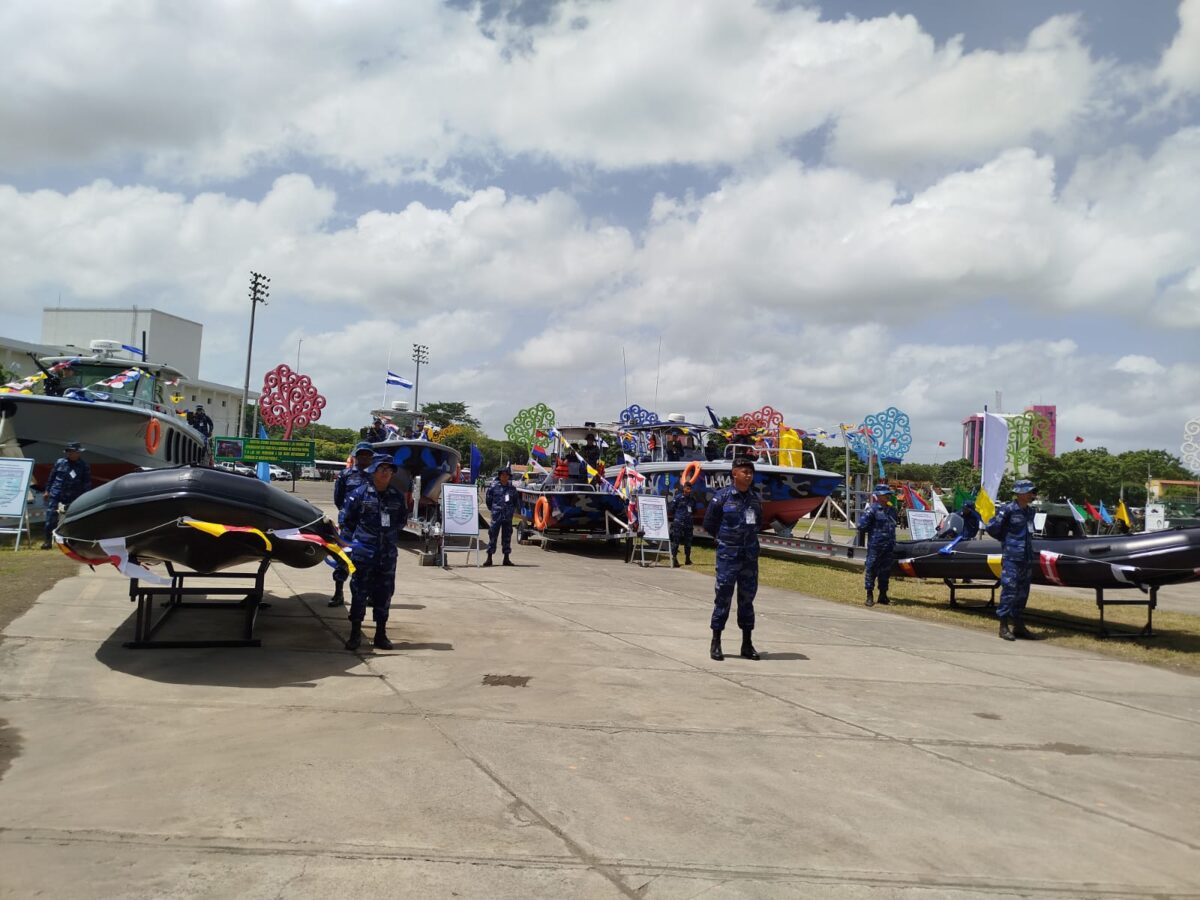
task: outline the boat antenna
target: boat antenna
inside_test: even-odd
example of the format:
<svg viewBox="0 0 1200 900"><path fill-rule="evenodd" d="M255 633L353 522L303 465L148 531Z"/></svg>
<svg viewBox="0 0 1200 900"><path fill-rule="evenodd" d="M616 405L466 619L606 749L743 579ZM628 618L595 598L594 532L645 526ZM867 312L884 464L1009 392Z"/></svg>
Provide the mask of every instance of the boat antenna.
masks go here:
<svg viewBox="0 0 1200 900"><path fill-rule="evenodd" d="M656 381L654 397L654 407L656 411L658 407L658 396L659 382L661 371L661 360L662 338L660 334L658 345L658 354L656 372Z"/></svg>
<svg viewBox="0 0 1200 900"><path fill-rule="evenodd" d="M627 409L629 405L628 390L628 385L627 366L625 349L622 345L623 374L623 378L625 398L625 405Z"/></svg>

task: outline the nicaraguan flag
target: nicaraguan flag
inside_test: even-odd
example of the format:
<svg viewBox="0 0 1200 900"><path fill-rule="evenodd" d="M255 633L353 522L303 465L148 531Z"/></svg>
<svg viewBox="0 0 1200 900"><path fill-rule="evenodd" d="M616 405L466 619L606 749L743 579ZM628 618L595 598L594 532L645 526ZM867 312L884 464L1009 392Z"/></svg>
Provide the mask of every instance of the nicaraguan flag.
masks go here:
<svg viewBox="0 0 1200 900"><path fill-rule="evenodd" d="M408 389L413 389L413 383L407 379L389 370L387 373L386 384L393 386L399 386Z"/></svg>
<svg viewBox="0 0 1200 900"><path fill-rule="evenodd" d="M130 353L135 355L144 357L144 353L143 349L135 347L130 345L126 345L122 344L122 349Z"/></svg>

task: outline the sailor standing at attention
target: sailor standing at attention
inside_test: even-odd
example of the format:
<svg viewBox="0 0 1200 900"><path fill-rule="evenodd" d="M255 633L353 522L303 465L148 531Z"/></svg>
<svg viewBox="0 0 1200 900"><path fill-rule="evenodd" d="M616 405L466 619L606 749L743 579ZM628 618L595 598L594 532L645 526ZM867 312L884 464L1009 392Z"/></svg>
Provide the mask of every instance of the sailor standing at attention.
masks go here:
<svg viewBox="0 0 1200 900"><path fill-rule="evenodd" d="M741 457L734 460L731 470L732 484L717 491L708 505L704 519L704 529L715 538L717 545L716 576L714 609L711 619L712 638L709 657L717 661L725 659L721 644L721 634L728 620L734 589L737 588L737 621L743 635L740 656L757 661L761 657L752 644L751 637L755 622L753 603L757 591L759 546L758 531L762 523L762 506L753 490L755 467L750 459Z"/></svg>
<svg viewBox="0 0 1200 900"><path fill-rule="evenodd" d="M491 522L488 529L489 540L486 559L482 566L492 566L497 543L497 537L500 536L503 555L503 566L513 566L511 559L512 518L516 511L518 498L516 489L511 482L511 470L506 467L498 470L496 480L490 484L485 494L485 504L491 515Z"/></svg>
<svg viewBox="0 0 1200 900"><path fill-rule="evenodd" d="M694 516L696 508L696 498L693 494L692 484L683 482L681 478L675 493L669 532L672 567L676 568L680 567L678 556L679 549L682 544L685 555L685 565L692 565L691 555L694 527Z"/></svg>
<svg viewBox="0 0 1200 900"><path fill-rule="evenodd" d="M981 517L977 511L974 500L968 500L963 503L961 514L963 521L963 541L969 541L975 539L983 525Z"/></svg>
<svg viewBox="0 0 1200 900"><path fill-rule="evenodd" d="M341 471L338 475L334 485L333 500L338 512L338 521L339 529L344 527L343 519L345 502L351 492L368 480L367 470L372 462L374 455L371 445L365 442L359 442L354 449L354 464ZM333 607L344 605L344 584L350 574L344 563L340 559L333 571L335 590L327 605Z"/></svg>
<svg viewBox="0 0 1200 900"><path fill-rule="evenodd" d="M345 645L347 650L357 650L361 642L361 629L367 604L372 607L375 630L373 646L380 649L393 650L393 644L387 637L386 628L395 581L395 572L398 554L397 542L408 517L408 507L406 497L390 483L396 467L390 456L382 454L375 457L367 471L371 478L354 490L347 499L343 517L344 524L343 533L351 539L351 558L356 568L351 578L350 635Z"/></svg>
<svg viewBox="0 0 1200 900"><path fill-rule="evenodd" d="M1023 624L1023 614L1028 598L1033 572L1033 559L1032 534L1034 527L1034 511L1030 505L1037 494L1034 484L1028 480L1018 480L1014 486L1015 500L1001 506L986 528L986 532L1002 544L1001 597L997 613L1000 619L999 637L1007 641L1038 638Z"/></svg>
<svg viewBox="0 0 1200 900"><path fill-rule="evenodd" d="M41 548L50 549L53 537L53 533L58 521L60 506L65 508L78 497L91 488L90 468L81 456L83 449L77 441L66 445L63 457L55 462L47 482L43 498L46 511L45 526L45 538Z"/></svg>
<svg viewBox="0 0 1200 900"><path fill-rule="evenodd" d="M879 604L889 605L888 590L895 548L898 511L890 504L894 492L885 484L876 485L871 502L858 519L857 528L860 544L865 535L867 539L867 555L864 568L864 577L867 607L875 605L874 589L877 579L879 588Z"/></svg>

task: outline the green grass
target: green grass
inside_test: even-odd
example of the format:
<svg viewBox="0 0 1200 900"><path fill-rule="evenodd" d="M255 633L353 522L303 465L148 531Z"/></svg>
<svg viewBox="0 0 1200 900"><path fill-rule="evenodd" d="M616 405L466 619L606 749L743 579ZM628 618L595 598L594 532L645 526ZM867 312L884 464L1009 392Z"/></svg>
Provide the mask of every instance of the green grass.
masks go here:
<svg viewBox="0 0 1200 900"><path fill-rule="evenodd" d="M82 567L57 550L25 549L29 545L24 542L20 551L14 552L10 541L0 547L0 593L0 630L28 609L41 593L53 586L58 580L75 574ZM36 535L37 540L31 545L36 548L40 543L41 535Z"/></svg>
<svg viewBox="0 0 1200 900"><path fill-rule="evenodd" d="M1029 625L1049 643L1097 652L1105 655L1200 675L1200 616L1161 610L1154 611L1154 637L1115 640L1102 638L1094 633L1100 615L1093 600L1034 590L1028 602ZM759 584L795 591L839 603L861 605L865 602L862 571L847 570L815 559L782 559L763 556L760 560ZM994 613L950 608L947 587L940 581L892 578L889 593L892 603L887 607L874 607L884 615L896 615L993 632L999 627ZM1144 607L1109 607L1104 616L1115 631L1145 624ZM715 551L699 545L693 549L694 569L715 575ZM1069 625L1037 622L1036 614L1051 615ZM973 592L963 597L963 602L976 603L983 592Z"/></svg>

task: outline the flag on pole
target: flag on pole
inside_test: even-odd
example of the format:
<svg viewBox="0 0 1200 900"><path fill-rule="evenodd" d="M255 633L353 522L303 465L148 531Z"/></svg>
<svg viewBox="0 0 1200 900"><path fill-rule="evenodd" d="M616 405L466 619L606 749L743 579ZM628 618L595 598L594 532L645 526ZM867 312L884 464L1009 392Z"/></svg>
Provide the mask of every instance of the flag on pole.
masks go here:
<svg viewBox="0 0 1200 900"><path fill-rule="evenodd" d="M1071 511L1075 521L1082 525L1086 520L1083 513L1083 510L1078 506L1068 497L1067 504Z"/></svg>
<svg viewBox="0 0 1200 900"><path fill-rule="evenodd" d="M548 459L548 455L546 449L537 444L531 445L531 454L534 459L540 462L546 462Z"/></svg>
<svg viewBox="0 0 1200 900"><path fill-rule="evenodd" d="M1076 435L1074 439L1075 443L1084 443L1084 438L1081 436Z"/></svg>
<svg viewBox="0 0 1200 900"><path fill-rule="evenodd" d="M981 487L976 496L975 501L976 509L985 525L996 515L996 507L987 490Z"/></svg>
<svg viewBox="0 0 1200 900"><path fill-rule="evenodd" d="M983 424L981 479L982 486L993 506L999 494L1000 484L1006 470L1007 462L1008 433L1009 429L1007 420L997 414L985 413Z"/></svg>
<svg viewBox="0 0 1200 900"><path fill-rule="evenodd" d="M1114 518L1124 523L1127 528L1132 528L1131 519L1123 498L1119 502L1114 514Z"/></svg>
<svg viewBox="0 0 1200 900"><path fill-rule="evenodd" d="M1085 501L1084 507L1093 520L1098 521L1102 521L1102 517L1096 507L1088 501Z"/></svg>
<svg viewBox="0 0 1200 900"><path fill-rule="evenodd" d="M406 389L413 389L413 383L407 379L389 370L387 373L386 384L390 386L399 386Z"/></svg>
<svg viewBox="0 0 1200 900"><path fill-rule="evenodd" d="M943 448L947 446L946 442L940 440L936 443L939 448Z"/></svg>
<svg viewBox="0 0 1200 900"><path fill-rule="evenodd" d="M122 349L130 353L144 358L145 354L143 349L129 345L121 344Z"/></svg>
<svg viewBox="0 0 1200 900"><path fill-rule="evenodd" d="M481 474L483 463L483 456L478 446L472 444L470 450L470 476L472 482L476 482Z"/></svg>
<svg viewBox="0 0 1200 900"><path fill-rule="evenodd" d="M720 426L719 420L711 406L706 406L706 409L710 418L713 428L719 428Z"/></svg>
<svg viewBox="0 0 1200 900"><path fill-rule="evenodd" d="M1099 514L1102 521L1106 524L1111 525L1114 520L1112 515L1107 510L1102 500L1101 499L1099 506Z"/></svg>

